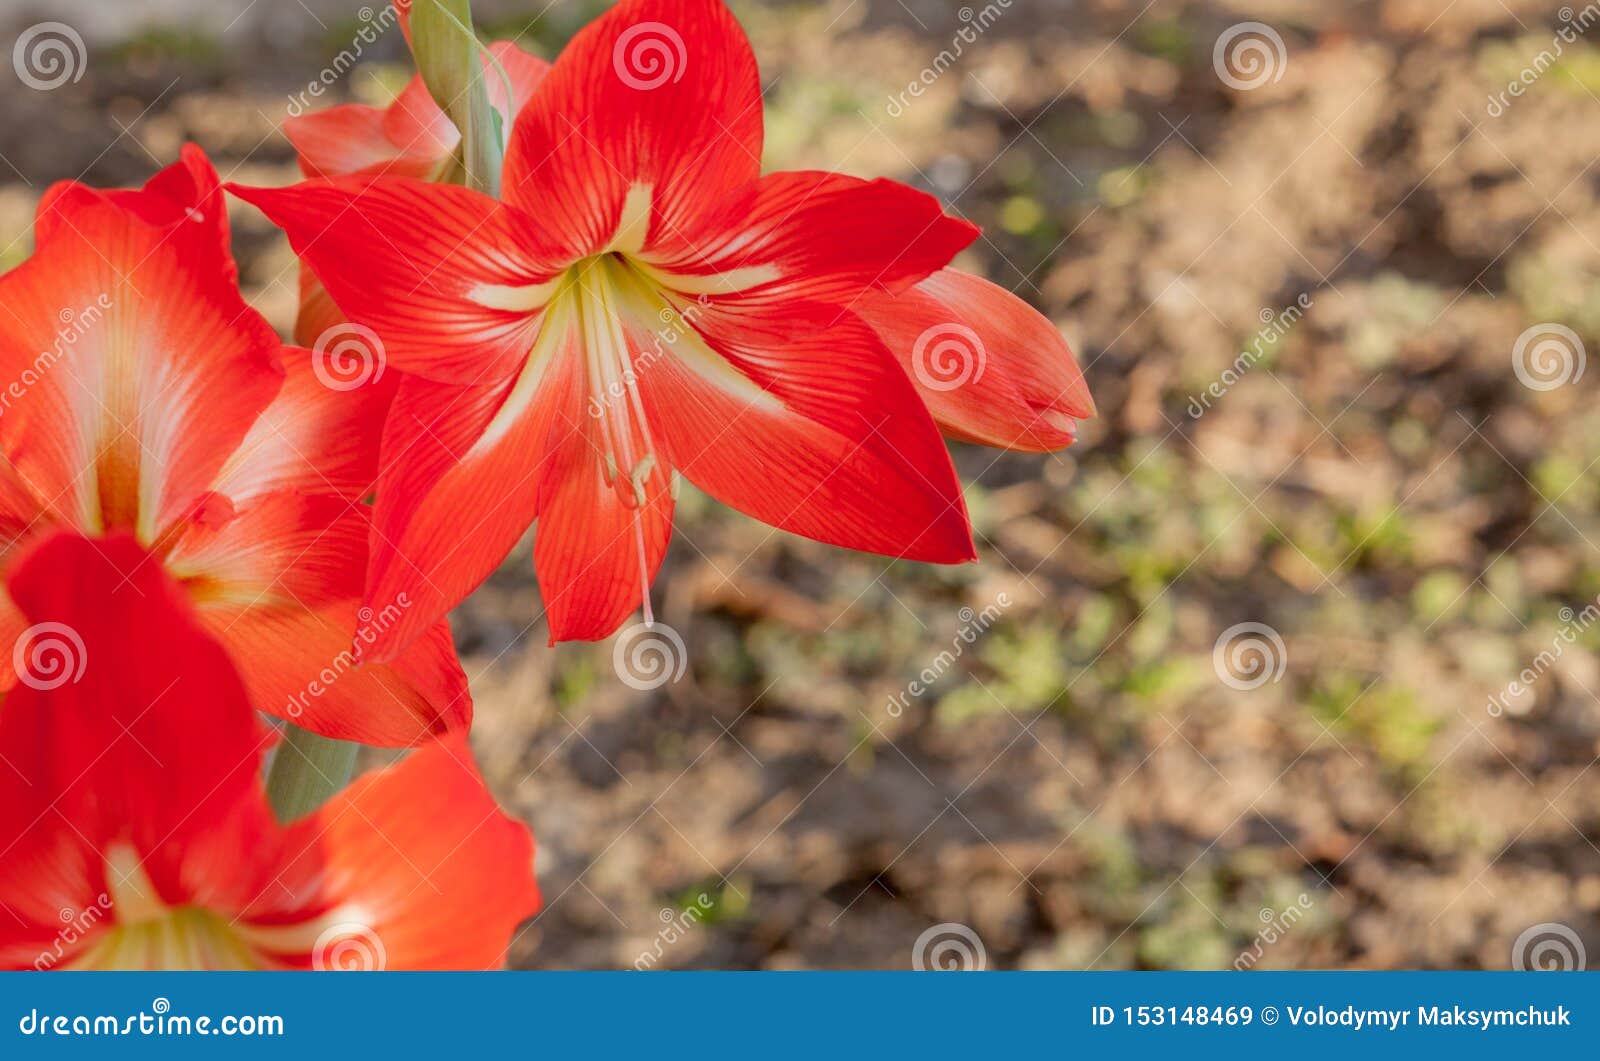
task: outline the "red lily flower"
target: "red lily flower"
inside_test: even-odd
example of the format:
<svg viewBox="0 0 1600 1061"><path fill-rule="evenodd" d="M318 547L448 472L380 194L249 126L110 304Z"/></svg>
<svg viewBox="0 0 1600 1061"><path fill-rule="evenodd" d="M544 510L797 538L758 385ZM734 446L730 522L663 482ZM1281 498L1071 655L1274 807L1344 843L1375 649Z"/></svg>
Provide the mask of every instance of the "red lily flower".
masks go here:
<svg viewBox="0 0 1600 1061"><path fill-rule="evenodd" d="M27 618L56 643L37 642L75 675L46 688L17 687L0 715L0 856L0 969L207 969L485 968L499 966L516 924L538 908L531 834L499 811L474 768L463 737L431 744L396 766L365 775L313 815L284 828L274 821L260 777L262 752L272 739L251 709L244 684L182 590L129 534L93 541L62 531L44 540L14 565L8 588Z"/></svg>
<svg viewBox="0 0 1600 1061"><path fill-rule="evenodd" d="M302 172L309 178L385 174L436 181L448 168L461 141L460 132L436 103L418 74L386 109L348 103L286 119L282 129L295 148ZM492 57L484 60L485 81L491 105L499 112L505 128L509 128L549 69L549 64L509 42L494 42L488 49ZM311 270L301 267L300 311L295 330L296 341L309 347L346 321ZM399 7L404 26L409 11Z"/></svg>
<svg viewBox="0 0 1600 1061"><path fill-rule="evenodd" d="M20 548L54 526L93 536L130 531L185 588L209 629L228 646L258 707L328 736L400 746L469 722L470 700L446 625L430 621L416 646L391 664L357 667L350 641L397 622L410 600L394 597L363 610L360 596L370 520L360 499L370 492L376 469L375 445L389 397L381 387L346 391L324 383L308 351L285 346L238 293L219 179L202 152L193 147L141 190L102 193L73 182L54 187L40 204L34 256L0 279L0 491L0 575ZM0 646L13 646L26 624L11 602L0 599ZM0 650L0 690L16 683L12 652Z"/></svg>
<svg viewBox="0 0 1600 1061"><path fill-rule="evenodd" d="M847 307L867 289L898 294L940 269L976 235L973 226L946 216L933 198L898 184L814 172L759 175L763 119L756 62L744 34L719 0L625 0L577 35L517 118L506 156L502 203L468 190L391 177L337 178L279 190L232 188L280 225L350 319L377 332L403 379L385 431L367 590L370 600L405 591L420 603L370 651L384 659L482 582L537 517L535 560L554 640L605 638L645 599L669 539L677 472L720 501L777 527L818 540L887 555L951 564L976 558L958 481L936 428L914 385L875 332Z"/></svg>

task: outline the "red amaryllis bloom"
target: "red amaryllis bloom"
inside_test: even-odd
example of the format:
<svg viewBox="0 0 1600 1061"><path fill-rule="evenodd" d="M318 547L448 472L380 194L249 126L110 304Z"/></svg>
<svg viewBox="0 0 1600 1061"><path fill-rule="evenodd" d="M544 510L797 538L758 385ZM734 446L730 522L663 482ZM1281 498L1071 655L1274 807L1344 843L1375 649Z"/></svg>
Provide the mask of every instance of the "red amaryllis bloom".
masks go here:
<svg viewBox="0 0 1600 1061"><path fill-rule="evenodd" d="M721 501L784 530L855 549L940 563L976 557L960 490L949 456L914 384L875 332L848 307L868 289L898 294L945 266L977 230L944 214L934 198L898 184L815 172L760 175L762 112L757 64L741 29L718 0L625 0L575 37L516 120L504 165L503 203L467 190L384 176L312 181L287 190L233 189L281 225L350 319L377 332L403 379L385 431L367 590L373 600L406 591L419 605L372 650L383 659L474 589L537 518L535 561L554 640L605 638L645 599L670 535L676 472Z"/></svg>
<svg viewBox="0 0 1600 1061"><path fill-rule="evenodd" d="M0 969L209 969L486 968L500 965L515 926L538 908L531 834L499 811L475 770L463 737L430 744L396 766L361 777L319 811L285 828L273 818L260 777L263 748L270 742L225 651L194 613L189 597L128 534L93 541L63 531L46 539L13 566L9 589L39 636L38 649L66 654L56 681L14 689L0 716L0 908Z"/></svg>
<svg viewBox="0 0 1600 1061"><path fill-rule="evenodd" d="M459 131L434 101L420 75L414 77L388 108L380 108L351 103L289 118L282 129L296 149L301 170L308 178L386 174L436 181L450 169L461 138ZM510 42L491 43L484 67L489 100L508 130L550 67ZM300 310L295 333L297 341L309 347L346 320L312 272L302 267Z"/></svg>
<svg viewBox="0 0 1600 1061"><path fill-rule="evenodd" d="M35 255L0 281L0 574L18 549L51 527L68 527L92 536L130 531L183 586L209 629L230 649L257 706L329 736L400 746L468 722L471 700L446 625L431 620L414 646L389 664L358 666L350 645L399 624L411 601L398 595L363 609L361 597L369 524L364 498L376 474L375 444L389 396L380 388L341 391L305 350L284 346L263 319L244 303L235 284L224 204L215 170L193 147L141 190L104 193L70 182L48 192L37 216ZM15 683L12 646L26 624L11 603L0 599L0 689Z"/></svg>

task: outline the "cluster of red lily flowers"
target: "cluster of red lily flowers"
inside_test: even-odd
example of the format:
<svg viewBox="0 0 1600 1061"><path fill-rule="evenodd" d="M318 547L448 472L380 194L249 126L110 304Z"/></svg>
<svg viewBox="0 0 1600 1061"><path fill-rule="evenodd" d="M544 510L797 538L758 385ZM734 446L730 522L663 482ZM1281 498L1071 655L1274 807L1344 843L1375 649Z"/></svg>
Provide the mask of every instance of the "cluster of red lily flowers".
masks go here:
<svg viewBox="0 0 1600 1061"><path fill-rule="evenodd" d="M72 181L50 189L38 207L35 254L0 280L0 510L3 575L0 748L0 966L20 968L482 968L500 965L518 924L539 909L531 834L501 813L476 772L466 738L472 703L445 617L535 528L534 559L552 641L608 638L642 605L668 545L679 479L776 528L852 549L947 564L976 558L960 486L942 436L1031 452L1065 447L1093 409L1080 372L1055 326L1005 290L948 266L978 232L911 187L820 172L761 174L762 94L752 49L721 0L624 0L580 33L551 65L504 41L483 50L488 97L506 134L499 198L448 183L464 138L418 76L388 109L341 105L285 123L307 180L286 189L226 187L282 227L304 265L297 345L286 345L240 295L222 181L196 146L139 190L100 191ZM362 776L311 815L280 825L268 803L262 768L280 733L260 712L329 738L414 750L397 765ZM374 363L354 381L330 379L326 356L354 336Z"/></svg>

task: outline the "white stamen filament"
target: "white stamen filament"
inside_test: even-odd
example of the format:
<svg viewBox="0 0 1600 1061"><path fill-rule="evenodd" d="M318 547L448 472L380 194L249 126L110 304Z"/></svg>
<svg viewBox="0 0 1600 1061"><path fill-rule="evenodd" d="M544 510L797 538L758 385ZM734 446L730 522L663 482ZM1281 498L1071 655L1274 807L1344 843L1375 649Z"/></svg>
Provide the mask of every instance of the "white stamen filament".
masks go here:
<svg viewBox="0 0 1600 1061"><path fill-rule="evenodd" d="M626 262L608 255L586 263L577 279L576 301L590 391L599 399L593 402L603 454L603 473L607 487L615 490L621 504L630 509L644 621L649 625L654 622L650 593L650 575L643 523L650 500L649 480L662 463L658 460L638 384L627 337L616 300L619 275L628 269ZM618 475L626 469L626 482Z"/></svg>

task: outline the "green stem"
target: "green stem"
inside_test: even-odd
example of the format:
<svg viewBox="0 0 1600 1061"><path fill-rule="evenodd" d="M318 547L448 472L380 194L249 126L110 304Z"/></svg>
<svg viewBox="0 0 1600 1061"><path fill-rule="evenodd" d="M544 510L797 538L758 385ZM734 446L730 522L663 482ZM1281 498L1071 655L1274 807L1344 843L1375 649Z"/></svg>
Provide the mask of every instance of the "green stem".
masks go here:
<svg viewBox="0 0 1600 1061"><path fill-rule="evenodd" d="M470 0L416 0L411 14L412 48L421 75L435 101L460 130L462 137L458 158L459 170L450 180L498 198L500 172L503 159L503 134L499 118L489 103L482 59L485 50L472 29Z"/></svg>
<svg viewBox="0 0 1600 1061"><path fill-rule="evenodd" d="M352 776L359 744L322 737L292 724L286 724L282 739L273 757L266 784L270 803L279 821L286 824L315 810L346 785Z"/></svg>

